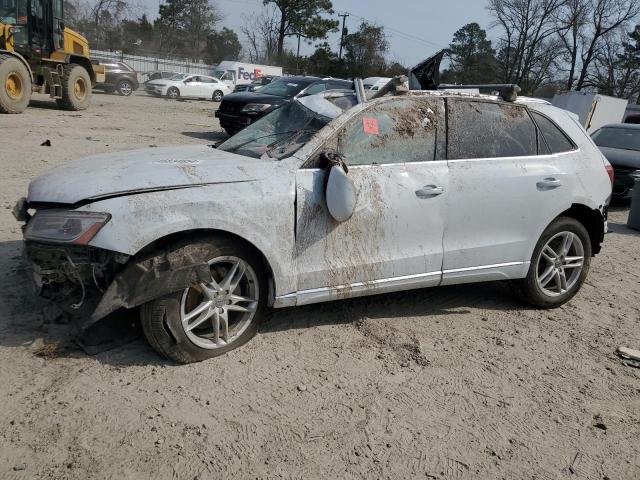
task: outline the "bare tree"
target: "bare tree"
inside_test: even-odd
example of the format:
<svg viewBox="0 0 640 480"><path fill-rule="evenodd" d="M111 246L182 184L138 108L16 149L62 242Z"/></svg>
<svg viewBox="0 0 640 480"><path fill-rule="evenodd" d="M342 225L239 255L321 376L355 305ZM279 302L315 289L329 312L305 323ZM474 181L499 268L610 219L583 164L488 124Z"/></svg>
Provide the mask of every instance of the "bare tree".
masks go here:
<svg viewBox="0 0 640 480"><path fill-rule="evenodd" d="M244 24L241 28L241 31L246 38L248 55L251 62L269 64L277 60L278 54L278 46L279 24L278 13L273 6L268 6L263 8L260 14L256 16L244 18Z"/></svg>
<svg viewBox="0 0 640 480"><path fill-rule="evenodd" d="M585 82L585 88L592 87L604 94L632 100L640 101L640 46L625 41L625 33L615 32L606 37L602 47L594 59L593 66ZM640 39L640 26L629 35L632 40L636 37Z"/></svg>
<svg viewBox="0 0 640 480"><path fill-rule="evenodd" d="M494 27L498 27L502 30L498 43L498 58L502 71L503 81L518 84L527 92L532 93L548 75L554 59L550 58L547 50L550 46L557 47L556 43L551 39L557 34L559 27L556 20L560 9L567 4L569 0L489 0L488 10L495 18Z"/></svg>
<svg viewBox="0 0 640 480"><path fill-rule="evenodd" d="M585 85L592 63L600 52L602 47L606 46L607 40L611 33L624 27L632 20L640 14L640 2L637 0L589 0L589 30L584 35L585 43L580 47L582 48L580 73L575 86L575 90L581 90Z"/></svg>
<svg viewBox="0 0 640 480"><path fill-rule="evenodd" d="M585 32L589 23L589 18L591 10L591 0L569 0L565 6L559 12L557 18L559 25L559 35L564 51L564 57L566 60L568 73L567 74L566 86L567 90L571 90L575 82L576 69L579 67L578 62L580 54L580 46L585 43Z"/></svg>

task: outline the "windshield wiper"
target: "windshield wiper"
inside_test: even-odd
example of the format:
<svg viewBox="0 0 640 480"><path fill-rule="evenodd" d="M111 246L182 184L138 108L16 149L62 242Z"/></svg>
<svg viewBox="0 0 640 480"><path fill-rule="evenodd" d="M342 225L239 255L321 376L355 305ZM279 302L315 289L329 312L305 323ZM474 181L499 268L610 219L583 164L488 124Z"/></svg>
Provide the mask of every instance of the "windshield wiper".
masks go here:
<svg viewBox="0 0 640 480"><path fill-rule="evenodd" d="M283 135L289 133L295 133L299 131L297 130L292 130L294 131L289 131L273 133L271 134L253 138L237 146L233 147L232 152L237 152L237 150L245 146L246 145L261 139L266 138L267 138L279 135Z"/></svg>

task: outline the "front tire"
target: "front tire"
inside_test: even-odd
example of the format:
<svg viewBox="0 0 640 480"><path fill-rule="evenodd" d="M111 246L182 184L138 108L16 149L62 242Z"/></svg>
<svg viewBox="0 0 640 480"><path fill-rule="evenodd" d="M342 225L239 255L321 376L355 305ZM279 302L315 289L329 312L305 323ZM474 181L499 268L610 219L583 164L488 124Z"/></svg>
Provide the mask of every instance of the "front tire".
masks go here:
<svg viewBox="0 0 640 480"><path fill-rule="evenodd" d="M31 96L31 91L32 87L31 80L28 70L22 62L14 56L8 55L0 55L0 112L10 114L18 114L23 112L28 106Z"/></svg>
<svg viewBox="0 0 640 480"><path fill-rule="evenodd" d="M584 225L574 218L566 217L559 217L550 224L539 239L533 254L527 277L515 282L516 290L524 301L536 307L545 309L559 307L573 298L580 289L585 280L589 270L592 253L590 237Z"/></svg>
<svg viewBox="0 0 640 480"><path fill-rule="evenodd" d="M141 321L144 334L150 344L159 354L179 363L191 363L221 355L242 345L255 336L260 321L266 308L267 286L262 264L258 256L250 249L224 238L216 237L201 240L180 248L193 262L206 262L210 265L213 281L207 284L201 283L144 304L141 309Z"/></svg>
<svg viewBox="0 0 640 480"><path fill-rule="evenodd" d="M170 87L167 91L167 97L171 99L176 99L180 97L180 93L177 87Z"/></svg>
<svg viewBox="0 0 640 480"><path fill-rule="evenodd" d="M66 110L75 111L84 110L88 108L91 102L92 92L92 88L91 79L86 69L80 65L71 63L63 67L63 74L61 78L62 88L62 98L56 100L59 107Z"/></svg>
<svg viewBox="0 0 640 480"><path fill-rule="evenodd" d="M213 95L212 97L212 101L215 102L221 102L224 96L223 92L219 90L216 90Z"/></svg>

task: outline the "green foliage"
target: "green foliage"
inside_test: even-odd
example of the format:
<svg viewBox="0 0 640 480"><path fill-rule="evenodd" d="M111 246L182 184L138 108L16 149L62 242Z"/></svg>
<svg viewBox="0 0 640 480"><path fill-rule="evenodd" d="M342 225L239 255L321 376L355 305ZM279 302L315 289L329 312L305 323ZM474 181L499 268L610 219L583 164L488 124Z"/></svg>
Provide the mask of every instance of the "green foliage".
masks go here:
<svg viewBox="0 0 640 480"><path fill-rule="evenodd" d="M235 60L239 58L242 48L238 36L233 30L224 27L219 31L213 31L207 36L206 45L206 49L204 53L204 57L207 62L211 64L216 64L224 60Z"/></svg>
<svg viewBox="0 0 640 480"><path fill-rule="evenodd" d="M371 24L363 20L358 31L354 33L346 35L344 39L346 73L352 76L360 76L365 77L374 76L386 70L386 63L385 56L388 52L389 46L383 27Z"/></svg>
<svg viewBox="0 0 640 480"><path fill-rule="evenodd" d="M211 34L220 17L216 10L209 0L169 0L159 8L159 17L156 23L160 27L161 39L161 49L171 49L175 50L179 47L194 59L200 59L202 51L206 43L207 36Z"/></svg>
<svg viewBox="0 0 640 480"><path fill-rule="evenodd" d="M496 64L495 51L492 46L491 41L487 39L486 31L476 23L471 23L464 26L455 32L452 42L449 47L449 53L451 61L451 66L445 76L447 82L453 82L462 84L491 83L496 81Z"/></svg>
<svg viewBox="0 0 640 480"><path fill-rule="evenodd" d="M308 40L324 39L330 31L334 31L338 26L338 21L326 18L321 15L329 15L333 14L332 3L330 0L263 0L264 5L272 4L279 10L280 16L278 24L278 33L277 52L278 58L282 60L284 51L284 41L287 36L300 36Z"/></svg>

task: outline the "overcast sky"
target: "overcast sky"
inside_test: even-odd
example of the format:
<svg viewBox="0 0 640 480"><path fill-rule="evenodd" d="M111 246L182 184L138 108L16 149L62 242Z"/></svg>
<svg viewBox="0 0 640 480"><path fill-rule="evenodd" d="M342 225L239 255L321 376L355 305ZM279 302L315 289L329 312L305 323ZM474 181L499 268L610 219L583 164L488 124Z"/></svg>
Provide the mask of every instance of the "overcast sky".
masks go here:
<svg viewBox="0 0 640 480"><path fill-rule="evenodd" d="M488 29L491 20L485 8L486 2L481 0L332 0L336 13L348 13L352 16L347 18L347 26L351 32L355 31L363 18L380 25L384 26L390 45L389 57L408 66L413 65L441 48L448 46L455 31L462 26L473 21ZM262 0L213 0L225 17L221 24L237 31L242 43L243 40L239 30L246 16L254 14L262 7ZM156 18L158 9L158 0L142 0L150 18ZM339 45L339 34L330 36L330 43L337 49ZM314 46L304 46L301 52L308 54L314 50ZM288 40L290 47L294 47L295 40Z"/></svg>

